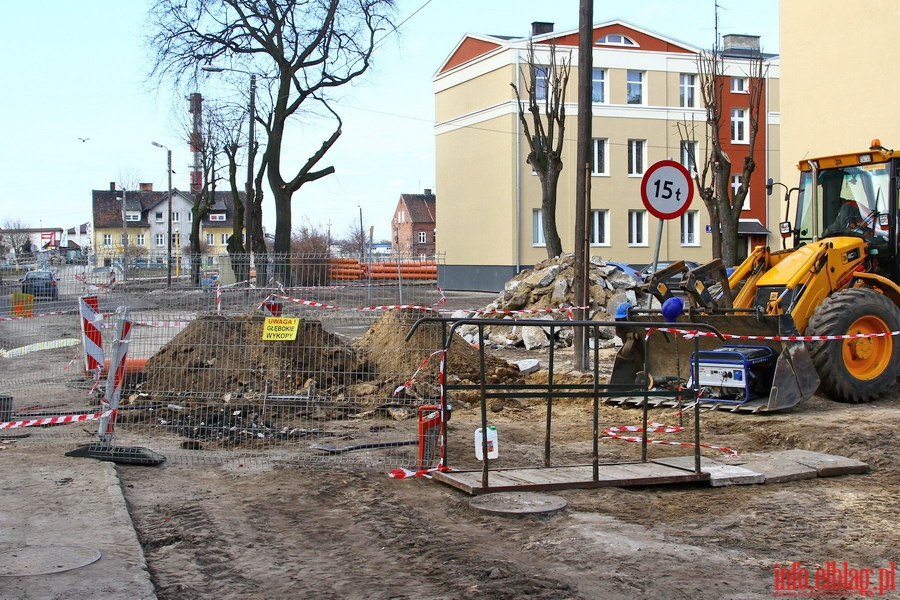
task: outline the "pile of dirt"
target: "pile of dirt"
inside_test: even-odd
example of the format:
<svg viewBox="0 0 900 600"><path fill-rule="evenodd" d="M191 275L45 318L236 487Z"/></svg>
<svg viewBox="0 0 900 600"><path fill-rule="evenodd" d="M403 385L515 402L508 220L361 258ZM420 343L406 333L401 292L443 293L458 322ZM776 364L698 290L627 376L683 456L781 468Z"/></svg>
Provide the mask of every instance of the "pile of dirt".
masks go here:
<svg viewBox="0 0 900 600"><path fill-rule="evenodd" d="M366 357L323 329L321 323L313 319L302 319L299 324L296 339L285 341L263 341L262 336L264 317L260 315L244 315L236 317L206 316L193 321L150 359L144 368L144 380L138 391L155 398L202 399L260 398L267 392L271 395L298 395L310 392L311 385L318 393L341 394L346 385L371 378L370 367Z"/></svg>
<svg viewBox="0 0 900 600"><path fill-rule="evenodd" d="M387 312L372 325L361 339L349 346L323 328L321 323L313 319L301 319L295 341L266 341L262 339L263 315L246 315L235 317L205 316L191 323L147 361L138 390L143 398L172 401L230 401L262 399L266 395L294 395L315 398L383 401L392 397L397 387L407 382L422 367L415 379L397 398L438 398L438 376L440 356L432 354L442 348L443 336L440 323L425 323L409 340L405 339L413 323L426 314L421 311L406 309ZM480 370L479 351L457 336L448 354L447 370L456 381L478 381ZM518 368L501 359L485 356L485 365L488 383L513 382L522 379Z"/></svg>
<svg viewBox="0 0 900 600"><path fill-rule="evenodd" d="M392 392L399 385L404 383L421 367L415 381L401 392L403 396L436 398L440 360L440 355L435 353L443 347L444 335L441 322L423 322L406 341L406 336L417 319L433 314L413 309L401 309L387 312L371 326L364 336L353 345L355 349L369 358L379 375L382 384ZM446 371L454 382L476 382L480 380L480 354L478 349L465 342L461 337L455 336L447 353ZM499 358L485 355L486 383L519 382L523 378L518 368Z"/></svg>

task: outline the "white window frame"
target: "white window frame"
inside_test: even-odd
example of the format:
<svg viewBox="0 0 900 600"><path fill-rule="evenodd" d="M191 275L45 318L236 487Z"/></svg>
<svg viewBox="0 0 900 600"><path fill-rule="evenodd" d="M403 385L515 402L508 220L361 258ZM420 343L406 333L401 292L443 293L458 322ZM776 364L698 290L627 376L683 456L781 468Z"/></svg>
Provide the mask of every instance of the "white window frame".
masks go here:
<svg viewBox="0 0 900 600"><path fill-rule="evenodd" d="M737 144L749 144L749 109L743 108L731 108L731 142Z"/></svg>
<svg viewBox="0 0 900 600"><path fill-rule="evenodd" d="M597 39L596 44L601 45L625 46L632 47L640 47L631 37L621 34L615 33L605 35Z"/></svg>
<svg viewBox="0 0 900 600"><path fill-rule="evenodd" d="M155 214L155 222L160 223L164 222L164 213L161 211L156 211Z"/></svg>
<svg viewBox="0 0 900 600"><path fill-rule="evenodd" d="M536 247L545 247L546 243L543 232L542 215L542 209L533 209L532 214L532 245Z"/></svg>
<svg viewBox="0 0 900 600"><path fill-rule="evenodd" d="M137 222L141 220L141 213L137 211L126 211L126 215L125 217L126 221L131 222Z"/></svg>
<svg viewBox="0 0 900 600"><path fill-rule="evenodd" d="M606 103L606 69L593 68L592 71L592 104L602 104ZM597 98L599 94L599 100Z"/></svg>
<svg viewBox="0 0 900 600"><path fill-rule="evenodd" d="M647 150L646 140L638 139L629 139L627 148L628 168L627 174L631 177L638 177L643 175L647 166L646 154Z"/></svg>
<svg viewBox="0 0 900 600"><path fill-rule="evenodd" d="M606 247L610 246L610 221L608 209L592 209L590 212L590 221L588 225L589 244L593 247L598 247L602 246Z"/></svg>
<svg viewBox="0 0 900 600"><path fill-rule="evenodd" d="M112 235L113 234L103 234L103 239L102 243L103 247L107 248L111 248L113 244Z"/></svg>
<svg viewBox="0 0 900 600"><path fill-rule="evenodd" d="M215 238L213 233L207 233L206 236L206 243L211 246L215 244Z"/></svg>
<svg viewBox="0 0 900 600"><path fill-rule="evenodd" d="M549 88L549 66L534 65L533 68L533 81L535 96L535 100L542 101L546 100Z"/></svg>
<svg viewBox="0 0 900 600"><path fill-rule="evenodd" d="M165 247L165 234L159 233L155 235L155 245L158 249L159 248Z"/></svg>
<svg viewBox="0 0 900 600"><path fill-rule="evenodd" d="M748 78L744 77L731 77L731 93L749 94L749 82Z"/></svg>
<svg viewBox="0 0 900 600"><path fill-rule="evenodd" d="M608 161L608 139L604 138L592 138L590 162L591 166L591 176L609 176Z"/></svg>
<svg viewBox="0 0 900 600"><path fill-rule="evenodd" d="M626 77L626 103L630 105L646 105L646 92L644 84L645 80L645 71L628 70ZM638 101L634 102L632 100L632 91L634 88L637 92L637 97ZM633 81L633 76L637 76L638 81Z"/></svg>
<svg viewBox="0 0 900 600"><path fill-rule="evenodd" d="M685 73L680 74L680 86L679 90L680 106L687 108L697 108L697 96L696 75Z"/></svg>
<svg viewBox="0 0 900 600"><path fill-rule="evenodd" d="M223 222L227 219L225 213L210 213L209 218L210 222L217 221Z"/></svg>
<svg viewBox="0 0 900 600"><path fill-rule="evenodd" d="M220 236L221 245L225 246L228 242L228 238L230 234L226 233L222 233Z"/></svg>
<svg viewBox="0 0 900 600"><path fill-rule="evenodd" d="M730 187L731 187L732 198L734 197L743 181L743 174L733 174L731 177ZM741 208L742 211L750 211L750 203L751 193L748 185L747 193Z"/></svg>
<svg viewBox="0 0 900 600"><path fill-rule="evenodd" d="M427 243L427 232L423 231L419 231L417 236L418 242L419 244L423 244Z"/></svg>
<svg viewBox="0 0 900 600"><path fill-rule="evenodd" d="M647 228L648 219L646 210L633 210L628 210L628 247L645 247L649 246L648 237L648 226Z"/></svg>
<svg viewBox="0 0 900 600"><path fill-rule="evenodd" d="M144 246L145 244L145 235L142 233L140 233L136 235L136 245L139 246Z"/></svg>
<svg viewBox="0 0 900 600"><path fill-rule="evenodd" d="M174 211L173 213L172 211L172 223L176 223L180 222L180 214L178 211Z"/></svg>
<svg viewBox="0 0 900 600"><path fill-rule="evenodd" d="M188 223L192 223L193 219L193 211L187 211L187 221Z"/></svg>
<svg viewBox="0 0 900 600"><path fill-rule="evenodd" d="M682 214L680 218L681 222L681 246L692 247L700 246L699 239L699 212L695 210L688 210Z"/></svg>
<svg viewBox="0 0 900 600"><path fill-rule="evenodd" d="M680 143L680 163L687 168L692 177L697 173L696 160L698 150L698 142L691 140L682 140Z"/></svg>

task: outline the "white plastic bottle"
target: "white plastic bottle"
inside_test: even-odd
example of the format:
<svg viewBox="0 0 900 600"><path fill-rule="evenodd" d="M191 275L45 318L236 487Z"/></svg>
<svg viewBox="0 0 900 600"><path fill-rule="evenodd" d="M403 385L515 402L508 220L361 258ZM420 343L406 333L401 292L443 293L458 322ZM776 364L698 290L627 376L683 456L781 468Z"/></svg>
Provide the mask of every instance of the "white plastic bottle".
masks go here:
<svg viewBox="0 0 900 600"><path fill-rule="evenodd" d="M499 457L498 434L496 426L488 426L487 431L487 459L495 459ZM476 458L483 461L483 449L482 428L476 428L474 436L474 442Z"/></svg>

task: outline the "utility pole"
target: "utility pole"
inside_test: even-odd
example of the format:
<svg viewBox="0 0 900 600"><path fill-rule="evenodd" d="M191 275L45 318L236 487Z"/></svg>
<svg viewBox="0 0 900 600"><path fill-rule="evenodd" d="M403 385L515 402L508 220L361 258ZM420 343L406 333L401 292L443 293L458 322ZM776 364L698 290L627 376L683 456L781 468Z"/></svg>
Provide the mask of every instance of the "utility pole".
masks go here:
<svg viewBox="0 0 900 600"><path fill-rule="evenodd" d="M122 210L123 232L123 254L122 259L123 281L127 281L128 271L128 241L127 218L126 188L123 184L122 195Z"/></svg>
<svg viewBox="0 0 900 600"><path fill-rule="evenodd" d="M589 188L592 123L592 56L593 0L580 0L579 15L578 88L578 99L576 155L576 215L574 245L574 288L573 293L576 306L587 307L589 299L589 232L590 196ZM588 364L588 346L585 328L576 327L574 341L574 367L579 370L584 370ZM585 320L589 313L583 308L578 308L575 313L576 320Z"/></svg>

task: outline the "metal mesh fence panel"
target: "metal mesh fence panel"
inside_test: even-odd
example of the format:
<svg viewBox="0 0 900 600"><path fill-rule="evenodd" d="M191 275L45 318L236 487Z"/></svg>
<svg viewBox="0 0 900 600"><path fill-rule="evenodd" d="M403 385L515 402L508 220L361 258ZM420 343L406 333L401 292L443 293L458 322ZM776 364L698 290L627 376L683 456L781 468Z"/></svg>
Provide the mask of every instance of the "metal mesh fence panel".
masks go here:
<svg viewBox="0 0 900 600"><path fill-rule="evenodd" d="M420 467L419 408L440 402L437 375L442 332L436 328L420 331L409 342L404 338L415 319L437 310L444 295L428 277L432 265L370 267L354 279L340 279L360 270L354 264L311 255L274 256L264 270L271 274L288 265L290 286L269 275L265 285L256 286L257 269L248 270L254 279L237 281L232 257L179 257L176 266L152 256L138 263L113 255L100 255L96 264L54 266L59 292L57 299L20 298L17 279L5 279L0 316L0 418L15 422L78 417L77 422L0 429L0 437L20 439L23 443L86 444L98 442L96 414L103 413L108 365L118 320L127 317L132 324L115 424L114 444L143 446L177 461L295 462L332 468L350 465L377 468ZM84 328L95 327L102 354L94 371L87 363ZM292 338L264 337L266 318L275 316ZM3 414L3 397L12 398L7 416ZM94 297L86 316L83 297ZM424 444L434 447L433 430Z"/></svg>

